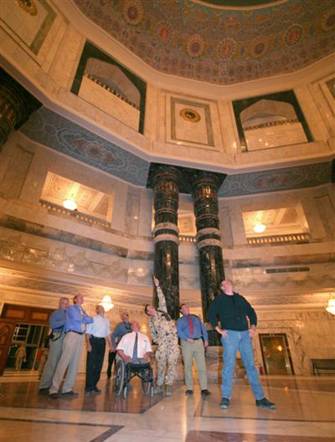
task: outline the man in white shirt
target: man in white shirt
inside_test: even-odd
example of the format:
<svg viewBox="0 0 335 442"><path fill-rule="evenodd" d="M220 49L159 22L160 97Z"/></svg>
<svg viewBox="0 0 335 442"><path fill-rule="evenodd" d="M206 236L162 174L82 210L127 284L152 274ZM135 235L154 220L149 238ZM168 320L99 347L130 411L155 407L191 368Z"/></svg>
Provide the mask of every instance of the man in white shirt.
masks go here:
<svg viewBox="0 0 335 442"><path fill-rule="evenodd" d="M116 349L118 354L126 363L137 364L145 364L149 363L152 352L151 342L147 336L140 332L140 324L136 321L132 321L131 326L132 332L128 333L123 336L118 344Z"/></svg>
<svg viewBox="0 0 335 442"><path fill-rule="evenodd" d="M99 381L105 353L106 343L107 342L109 347L109 351L112 351L112 346L110 336L110 321L103 316L105 312L103 306L97 304L96 309L97 315L93 317L93 323L88 325L86 331L87 356L86 367L86 382L85 391L87 394L98 393L102 392L97 386L98 381Z"/></svg>

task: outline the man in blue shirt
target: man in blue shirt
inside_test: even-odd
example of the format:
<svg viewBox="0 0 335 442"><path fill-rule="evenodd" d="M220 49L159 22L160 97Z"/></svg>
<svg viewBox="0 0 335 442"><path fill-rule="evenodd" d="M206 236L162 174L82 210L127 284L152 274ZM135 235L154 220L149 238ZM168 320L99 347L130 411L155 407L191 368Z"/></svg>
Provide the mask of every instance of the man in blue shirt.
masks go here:
<svg viewBox="0 0 335 442"><path fill-rule="evenodd" d="M58 309L51 314L49 320L49 325L52 331L49 337L49 347L48 358L43 371L40 382L39 388L39 392L42 393L47 392L51 386L53 377L58 363L61 356L64 337L64 329L66 317L66 311L69 305L69 299L66 297L60 297Z"/></svg>
<svg viewBox="0 0 335 442"><path fill-rule="evenodd" d="M87 315L82 306L84 299L82 295L76 295L73 300L74 304L67 309L66 319L64 329L66 335L64 339L62 353L52 380L52 385L49 391L50 396L54 398L58 398L59 389L66 371L66 375L62 389L62 395L72 397L78 395L72 391L74 385L83 344L86 325L93 322L93 318Z"/></svg>
<svg viewBox="0 0 335 442"><path fill-rule="evenodd" d="M129 321L129 315L127 312L123 312L120 316L121 322L117 324L112 334L111 335L111 339L113 350L109 352L108 360L107 377L111 378L112 366L116 356L116 348L122 337L126 334L131 332L131 325Z"/></svg>
<svg viewBox="0 0 335 442"><path fill-rule="evenodd" d="M193 395L193 384L192 367L193 359L195 359L198 373L202 396L204 397L209 395L210 393L207 388L207 375L205 357L205 349L208 345L208 333L203 323L199 317L190 313L189 305L185 304L181 304L180 309L183 316L177 320L177 328L178 336L181 341L181 346L184 363L184 367L186 390L186 395Z"/></svg>

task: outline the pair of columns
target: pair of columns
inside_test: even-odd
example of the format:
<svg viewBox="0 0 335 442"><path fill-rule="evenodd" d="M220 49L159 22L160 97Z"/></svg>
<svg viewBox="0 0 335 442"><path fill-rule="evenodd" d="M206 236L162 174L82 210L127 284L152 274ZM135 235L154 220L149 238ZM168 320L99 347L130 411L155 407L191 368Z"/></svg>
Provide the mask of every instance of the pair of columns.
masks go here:
<svg viewBox="0 0 335 442"><path fill-rule="evenodd" d="M178 211L179 193L191 193L193 198L197 232L197 245L199 253L200 278L203 316L206 321L209 305L219 289L220 283L224 277L221 237L219 227L218 204L217 192L226 175L210 172L181 168L173 166L156 164L151 166L148 184L153 190L154 196L155 224L153 234L155 244L154 265L154 273L159 279L166 298L168 311L172 318L176 319L179 315L179 268L178 247L179 243L178 232Z"/></svg>

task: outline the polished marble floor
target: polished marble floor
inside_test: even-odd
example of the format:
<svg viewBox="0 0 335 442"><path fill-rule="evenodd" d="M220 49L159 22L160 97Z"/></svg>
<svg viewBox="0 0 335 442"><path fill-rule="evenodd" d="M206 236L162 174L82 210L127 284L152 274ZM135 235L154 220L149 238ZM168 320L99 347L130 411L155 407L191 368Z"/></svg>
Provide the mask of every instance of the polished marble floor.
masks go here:
<svg viewBox="0 0 335 442"><path fill-rule="evenodd" d="M202 400L198 388L192 397L185 397L183 385L177 386L172 397L159 396L152 398L143 396L139 384L135 381L127 399L115 398L107 378L101 380L102 394L94 397L86 397L83 393L83 380L79 378L76 389L80 394L78 398L54 400L37 394L38 384L36 380L28 376L20 377L5 376L0 379L0 442L13 442L36 441L41 442L72 441L95 442L111 441L126 442L160 441L165 442L179 441L196 442L220 441L225 442L329 442L335 440L335 377L305 378L285 377L281 378L262 378L267 395L276 402L278 409L274 411L261 410L255 407L250 389L244 380L238 380L234 388L234 393L230 410L221 410L218 405L220 398L220 390L217 384L210 385L212 394L207 400Z"/></svg>

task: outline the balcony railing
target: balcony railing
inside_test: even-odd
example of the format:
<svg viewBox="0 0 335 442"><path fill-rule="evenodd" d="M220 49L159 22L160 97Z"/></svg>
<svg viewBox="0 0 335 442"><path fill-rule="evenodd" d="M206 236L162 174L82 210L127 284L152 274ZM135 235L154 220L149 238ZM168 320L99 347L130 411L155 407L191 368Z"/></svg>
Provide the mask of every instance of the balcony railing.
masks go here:
<svg viewBox="0 0 335 442"><path fill-rule="evenodd" d="M247 238L248 244L254 246L274 245L291 244L297 244L306 243L310 242L310 233L295 233L293 234L277 235L257 237L251 237Z"/></svg>

